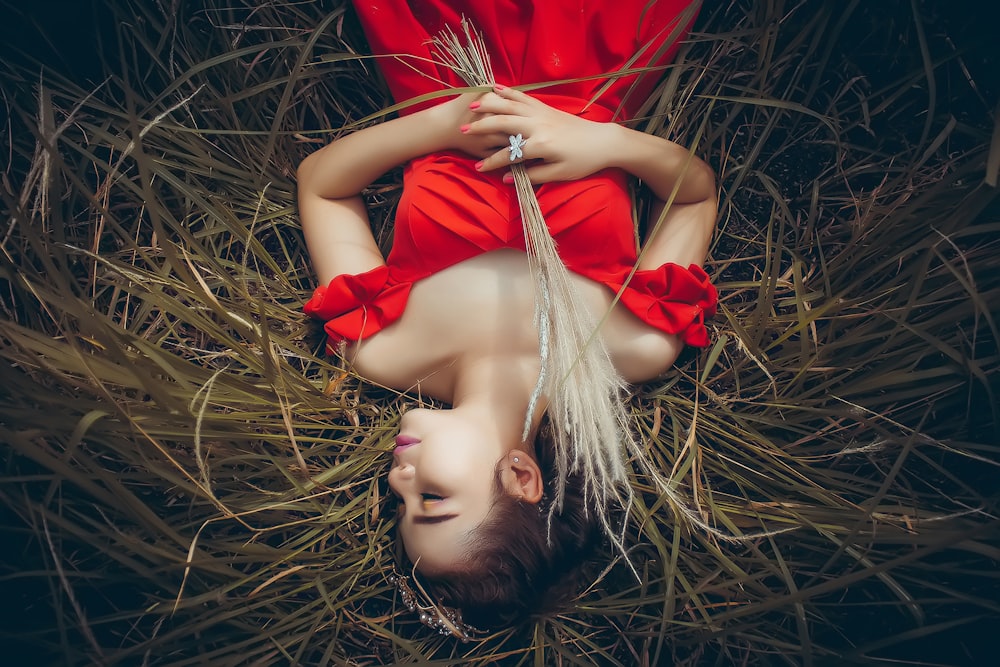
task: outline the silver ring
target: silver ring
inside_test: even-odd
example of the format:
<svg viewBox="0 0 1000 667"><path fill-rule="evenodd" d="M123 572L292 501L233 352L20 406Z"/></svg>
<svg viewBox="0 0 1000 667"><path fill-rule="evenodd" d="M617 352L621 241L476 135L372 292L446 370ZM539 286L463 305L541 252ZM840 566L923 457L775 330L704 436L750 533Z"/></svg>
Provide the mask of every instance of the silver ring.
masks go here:
<svg viewBox="0 0 1000 667"><path fill-rule="evenodd" d="M510 135L509 140L510 144L508 148L510 155L510 161L513 162L518 159L523 159L524 155L522 149L526 142L521 133L516 135Z"/></svg>

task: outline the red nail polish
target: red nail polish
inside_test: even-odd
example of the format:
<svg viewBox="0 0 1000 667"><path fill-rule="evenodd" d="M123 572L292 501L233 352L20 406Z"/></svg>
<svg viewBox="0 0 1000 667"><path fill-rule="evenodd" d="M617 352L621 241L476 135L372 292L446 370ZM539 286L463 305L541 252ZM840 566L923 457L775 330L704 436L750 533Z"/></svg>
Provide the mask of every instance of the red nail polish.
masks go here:
<svg viewBox="0 0 1000 667"><path fill-rule="evenodd" d="M478 109L481 105L482 104L478 101L474 101L476 102L472 102L469 106L469 109L472 110Z"/></svg>
<svg viewBox="0 0 1000 667"><path fill-rule="evenodd" d="M469 124L465 124L459 127L461 133L468 133L470 129L471 125Z"/></svg>
<svg viewBox="0 0 1000 667"><path fill-rule="evenodd" d="M480 161L476 162L474 166L477 170L481 170L484 164L484 161Z"/></svg>
<svg viewBox="0 0 1000 667"><path fill-rule="evenodd" d="M505 183L509 184L514 182L514 178L512 173L508 172L503 175L502 181Z"/></svg>

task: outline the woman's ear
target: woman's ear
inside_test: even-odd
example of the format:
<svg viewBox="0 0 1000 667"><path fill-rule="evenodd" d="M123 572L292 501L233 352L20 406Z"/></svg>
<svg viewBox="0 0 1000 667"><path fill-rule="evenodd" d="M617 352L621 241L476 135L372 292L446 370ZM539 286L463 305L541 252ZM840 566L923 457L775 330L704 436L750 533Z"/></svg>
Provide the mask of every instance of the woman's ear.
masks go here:
<svg viewBox="0 0 1000 667"><path fill-rule="evenodd" d="M544 482L540 468L533 457L523 451L514 449L507 454L503 466L502 479L504 487L508 494L533 504L540 502L544 489Z"/></svg>

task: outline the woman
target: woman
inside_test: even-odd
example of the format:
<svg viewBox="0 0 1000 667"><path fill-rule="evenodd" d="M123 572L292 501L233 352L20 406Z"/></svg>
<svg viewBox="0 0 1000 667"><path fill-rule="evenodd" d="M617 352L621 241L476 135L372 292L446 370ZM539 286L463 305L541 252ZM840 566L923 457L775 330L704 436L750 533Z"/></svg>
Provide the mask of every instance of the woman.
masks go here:
<svg viewBox="0 0 1000 667"><path fill-rule="evenodd" d="M498 84L493 91L409 107L400 117L344 137L308 157L299 168L299 204L305 236L321 286L305 310L326 321L331 341L361 375L380 384L442 400L450 409L408 411L402 418L388 483L401 500L399 529L408 557L425 578L442 583L441 594L479 624L507 620L536 605L548 587L595 541L594 511L574 488L574 469L552 477L545 447L534 447L551 394L529 409L541 369L539 332L535 325L536 283L529 268L518 202L507 166L525 160L545 221L568 270L578 306L598 330L600 344L621 378L630 383L651 379L669 369L684 343L708 344L703 319L715 312L715 292L701 268L717 216L714 177L708 166L671 141L628 129L613 121L630 115L655 82L648 76L601 77L550 86L530 95L506 86L584 77L659 64L672 55L671 43L688 27L697 7L682 1L619 0L601 3L508 1L492 3L388 0L356 4L374 53L410 55L379 61L397 101L463 84L455 73L436 63L428 38L467 17L482 32ZM361 192L384 172L406 164L391 253L384 259L372 237ZM651 232L637 252L626 175L638 178L652 193Z"/></svg>

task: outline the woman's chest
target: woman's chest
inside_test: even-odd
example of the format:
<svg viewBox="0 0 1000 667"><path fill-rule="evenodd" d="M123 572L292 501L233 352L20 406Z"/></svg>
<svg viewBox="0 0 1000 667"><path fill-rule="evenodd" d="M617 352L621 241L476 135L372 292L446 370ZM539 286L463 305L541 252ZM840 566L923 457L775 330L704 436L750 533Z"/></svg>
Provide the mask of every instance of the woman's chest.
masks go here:
<svg viewBox="0 0 1000 667"><path fill-rule="evenodd" d="M539 341L535 318L535 285L525 253L513 250L499 250L472 258L424 279L413 286L404 314L398 321L370 338L348 349L348 357L359 374L377 383L406 391L419 391L448 402L453 384L452 366L459 357L502 357L519 364L539 357ZM622 370L633 365L629 342L637 335L648 335L650 330L623 307L613 307L614 295L606 287L570 273L576 298L570 307L581 309L598 330L616 365Z"/></svg>

